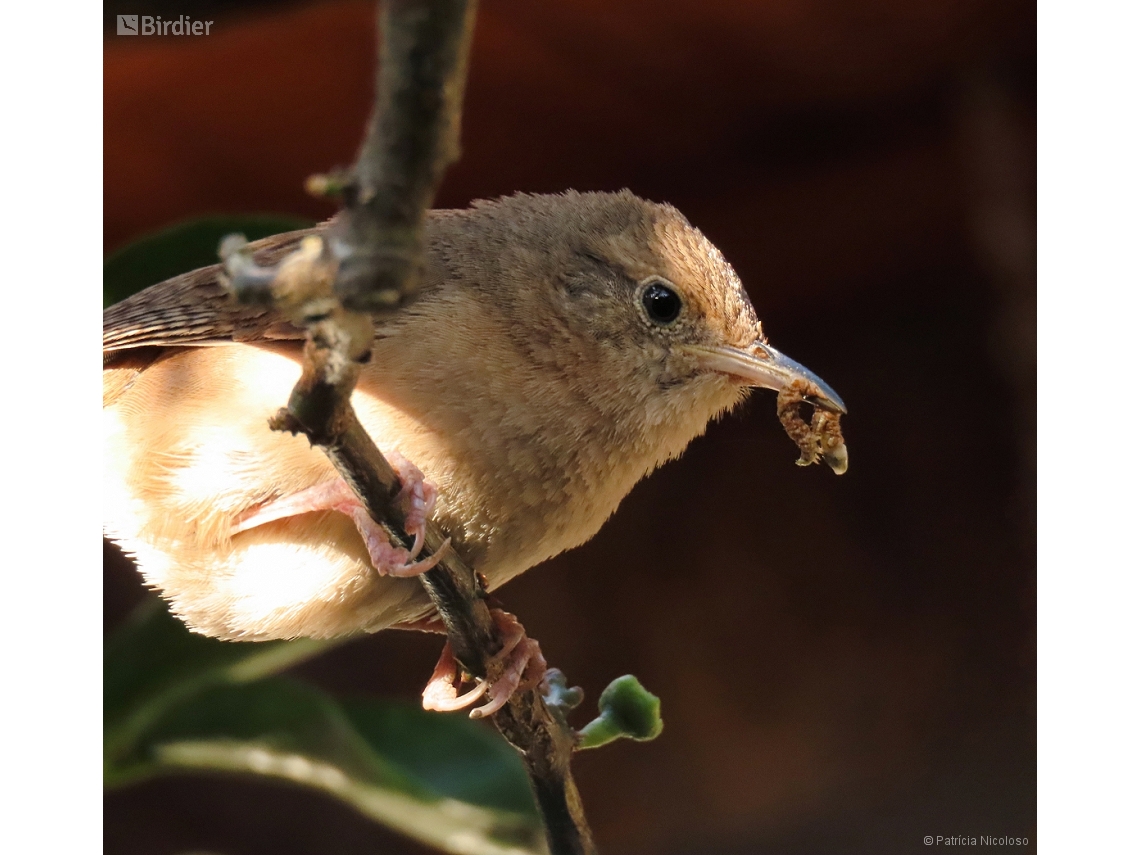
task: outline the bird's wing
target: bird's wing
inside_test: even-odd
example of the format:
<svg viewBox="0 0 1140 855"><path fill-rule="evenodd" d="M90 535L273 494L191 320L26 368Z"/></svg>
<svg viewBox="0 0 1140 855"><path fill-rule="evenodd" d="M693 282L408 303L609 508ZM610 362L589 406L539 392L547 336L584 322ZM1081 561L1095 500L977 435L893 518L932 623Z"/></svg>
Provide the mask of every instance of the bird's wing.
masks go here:
<svg viewBox="0 0 1140 855"><path fill-rule="evenodd" d="M145 348L200 346L231 342L277 341L304 338L304 331L291 324L283 315L269 307L240 305L232 300L220 282L221 265L215 265L184 274L147 288L103 311L103 343L104 363L117 362L129 351ZM320 232L319 228L278 234L250 244L256 262L268 266L277 263L296 247L304 236Z"/></svg>

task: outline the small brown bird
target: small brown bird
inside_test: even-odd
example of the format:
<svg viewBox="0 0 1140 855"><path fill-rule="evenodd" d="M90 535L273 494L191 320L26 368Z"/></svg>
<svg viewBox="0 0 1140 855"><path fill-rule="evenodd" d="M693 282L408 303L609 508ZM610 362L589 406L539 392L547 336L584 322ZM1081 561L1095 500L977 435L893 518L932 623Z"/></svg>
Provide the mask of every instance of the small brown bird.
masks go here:
<svg viewBox="0 0 1140 855"><path fill-rule="evenodd" d="M452 535L452 546L496 588L536 564L591 538L639 479L681 452L715 417L741 402L752 386L780 390L805 379L818 394L809 402L832 412L845 412L840 398L813 374L768 346L753 308L732 268L713 245L672 206L646 202L627 192L515 196L430 214L423 290L409 307L377 321L375 346L352 398L360 420L385 455L401 455L408 500ZM215 265L148 288L104 312L105 533L135 559L145 579L193 631L225 639L321 638L425 622L433 607L405 559L386 544L365 544L369 532L328 460L303 437L269 430L265 421L286 401L298 375L303 333L271 310L231 303ZM292 233L254 244L259 262L272 263L291 250L305 233Z"/></svg>

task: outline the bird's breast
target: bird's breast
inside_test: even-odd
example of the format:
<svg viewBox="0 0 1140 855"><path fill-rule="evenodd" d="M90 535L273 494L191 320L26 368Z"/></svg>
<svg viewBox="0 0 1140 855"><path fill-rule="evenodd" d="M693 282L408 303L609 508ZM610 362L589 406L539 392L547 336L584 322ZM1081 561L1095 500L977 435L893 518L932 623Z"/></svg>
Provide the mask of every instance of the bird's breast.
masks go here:
<svg viewBox="0 0 1140 855"><path fill-rule="evenodd" d="M381 341L361 377L353 400L362 423L382 449L397 450L418 466L440 489L435 518L453 537L461 554L496 586L540 562L592 538L638 480L656 465L662 449L653 447L640 430L600 410L551 369L521 360L504 335L487 335L478 351L465 346L465 337L456 337L446 345L406 335Z"/></svg>

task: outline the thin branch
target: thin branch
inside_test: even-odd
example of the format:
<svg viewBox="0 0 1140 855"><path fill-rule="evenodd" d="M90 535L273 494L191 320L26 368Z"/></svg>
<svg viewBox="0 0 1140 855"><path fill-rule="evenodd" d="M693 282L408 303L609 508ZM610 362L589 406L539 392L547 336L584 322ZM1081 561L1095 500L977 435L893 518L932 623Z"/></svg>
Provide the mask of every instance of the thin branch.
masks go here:
<svg viewBox="0 0 1140 855"><path fill-rule="evenodd" d="M383 311L411 298L418 289L422 272L425 219L445 170L459 158L461 109L476 8L476 0L389 0L382 4L379 39L381 58L377 79L376 100L367 133L344 197L347 214L333 230L332 249L341 263L336 292L345 308L355 311Z"/></svg>
<svg viewBox="0 0 1140 855"><path fill-rule="evenodd" d="M270 276L237 246L226 247L225 270L239 299L273 303L309 330L301 379L271 424L275 429L302 433L323 450L375 519L395 541L411 547L402 512L394 503L401 482L357 419L349 401L362 364L369 358L373 332L369 312L391 311L415 295L422 270L425 218L445 169L458 158L461 104L476 7L475 0L389 0L381 5L381 56L375 108L358 159L349 176L325 178L324 186L341 188L345 202L327 243L307 241ZM553 713L538 688L516 694L492 718L504 737L522 754L545 826L552 855L586 855L596 852L569 767L576 740L556 703ZM438 565L420 577L444 624L455 655L469 673L494 682L504 665L493 658L503 646L474 571L450 548ZM425 541L430 554L443 548L446 534L429 521Z"/></svg>
<svg viewBox="0 0 1140 855"><path fill-rule="evenodd" d="M516 694L491 718L504 737L521 753L544 824L552 855L587 855L596 851L585 817L583 807L569 767L576 740L574 732L549 709L539 688ZM303 375L287 409L279 411L273 427L303 433L326 452L342 476L352 486L375 520L384 526L394 541L411 548L412 540L403 530L403 511L393 502L401 487L399 479L360 424L346 398L330 401L321 385L306 389ZM469 672L492 682L501 674L502 664L491 661L502 645L474 572L454 551L447 550L439 565L420 576L445 625L455 655ZM425 538L428 553L440 550L447 536L430 520ZM302 423L295 414L301 409L319 420Z"/></svg>

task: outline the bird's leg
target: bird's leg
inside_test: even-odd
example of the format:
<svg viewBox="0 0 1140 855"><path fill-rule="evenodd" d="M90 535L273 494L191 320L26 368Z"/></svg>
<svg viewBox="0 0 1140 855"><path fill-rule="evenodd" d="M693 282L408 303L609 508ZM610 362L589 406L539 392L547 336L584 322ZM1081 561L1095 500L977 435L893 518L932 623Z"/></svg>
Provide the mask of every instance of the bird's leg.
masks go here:
<svg viewBox="0 0 1140 855"><path fill-rule="evenodd" d="M402 489L395 499L405 513L405 531L415 540L411 551L392 544L387 531L374 520L344 479L336 478L270 502L243 515L230 531L231 536L273 521L315 511L334 510L351 517L364 541L373 565L379 574L403 577L419 575L437 565L450 541L446 541L435 554L421 561L414 561L423 546L427 518L436 500L437 490L416 467L400 455L393 453L388 456L401 481Z"/></svg>
<svg viewBox="0 0 1140 855"><path fill-rule="evenodd" d="M450 711L466 708L486 694L490 697L487 703L471 712L472 719L486 717L498 711L516 691L525 691L539 684L544 677L547 664L537 641L526 636L525 630L515 616L500 609L492 609L491 614L503 638L503 646L488 664L503 663L503 672L493 684L484 679L478 679L475 687L462 695L457 692L462 680L461 668L453 653L450 642L446 643L430 680L423 693L423 706L425 710ZM431 631L438 631L435 624L428 622L416 626Z"/></svg>

